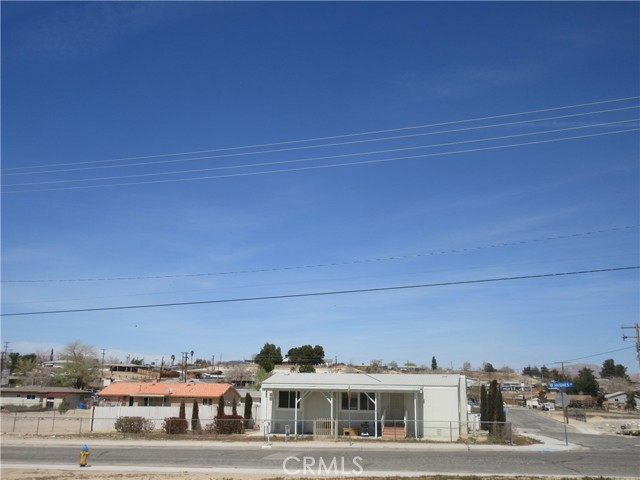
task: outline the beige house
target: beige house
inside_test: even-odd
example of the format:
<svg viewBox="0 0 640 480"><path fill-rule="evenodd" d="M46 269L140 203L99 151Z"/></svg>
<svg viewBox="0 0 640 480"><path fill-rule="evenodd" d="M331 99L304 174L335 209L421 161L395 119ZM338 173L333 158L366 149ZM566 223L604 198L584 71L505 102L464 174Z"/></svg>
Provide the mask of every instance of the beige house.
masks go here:
<svg viewBox="0 0 640 480"><path fill-rule="evenodd" d="M87 403L91 396L91 392L72 388L51 386L52 387L30 386L22 386L13 388L4 388L0 389L0 405L5 406L13 406L51 408L58 408L63 399L66 399L71 408L78 408L81 403Z"/></svg>

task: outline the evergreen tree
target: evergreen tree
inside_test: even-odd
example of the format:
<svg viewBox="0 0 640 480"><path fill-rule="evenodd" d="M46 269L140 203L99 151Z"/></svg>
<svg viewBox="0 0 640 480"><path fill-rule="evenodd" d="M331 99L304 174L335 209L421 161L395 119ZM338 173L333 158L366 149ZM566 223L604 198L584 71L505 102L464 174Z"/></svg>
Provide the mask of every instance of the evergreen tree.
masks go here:
<svg viewBox="0 0 640 480"><path fill-rule="evenodd" d="M314 347L310 345L304 345L299 347L293 347L288 351L287 356L290 362L296 365L321 365L324 361L324 350L322 346L318 345Z"/></svg>
<svg viewBox="0 0 640 480"><path fill-rule="evenodd" d="M198 400L194 400L192 409L192 413L191 426L192 430L197 430L199 425L199 407L197 401Z"/></svg>
<svg viewBox="0 0 640 480"><path fill-rule="evenodd" d="M252 415L252 407L253 401L252 397L248 391L245 396L244 415L244 419L248 420L251 419Z"/></svg>
<svg viewBox="0 0 640 480"><path fill-rule="evenodd" d="M617 378L615 377L623 378L627 378L626 367L620 364L615 364L614 359L608 359L603 362L603 365L600 374L601 378Z"/></svg>
<svg viewBox="0 0 640 480"><path fill-rule="evenodd" d="M496 397L494 401L495 404L494 409L494 421L503 423L506 422L506 416L504 406L504 402L503 397L499 388L497 390Z"/></svg>
<svg viewBox="0 0 640 480"><path fill-rule="evenodd" d="M608 359L603 362L602 367L600 374L601 378L610 378L614 376L615 370L615 363L613 359Z"/></svg>
<svg viewBox="0 0 640 480"><path fill-rule="evenodd" d="M487 421L491 422L495 422L496 412L496 405L498 393L499 393L497 380L492 380L490 384L489 391L487 395L487 404L488 402L487 411Z"/></svg>
<svg viewBox="0 0 640 480"><path fill-rule="evenodd" d="M283 363L282 355L280 347L276 347L274 344L266 343L265 344L259 353L255 356L254 361L267 372L271 372L275 366Z"/></svg>
<svg viewBox="0 0 640 480"><path fill-rule="evenodd" d="M624 409L626 410L633 411L636 409L637 405L634 395L634 391L626 392L627 398Z"/></svg>
<svg viewBox="0 0 640 480"><path fill-rule="evenodd" d="M484 384L480 387L480 402L481 418L480 416L481 424L481 428L486 430L487 428L486 423L483 423L488 421L488 398L486 388Z"/></svg>
<svg viewBox="0 0 640 480"><path fill-rule="evenodd" d="M560 372L556 369L552 369L549 373L548 378L549 378L554 381L561 381L562 379Z"/></svg>
<svg viewBox="0 0 640 480"><path fill-rule="evenodd" d="M221 395L218 400L217 415L219 417L224 416L225 414L225 401L223 396Z"/></svg>
<svg viewBox="0 0 640 480"><path fill-rule="evenodd" d="M595 397L598 395L599 389L599 385L594 375L592 370L588 368L584 368L579 371L578 376L574 380L574 385L571 391L579 394L588 395Z"/></svg>
<svg viewBox="0 0 640 480"><path fill-rule="evenodd" d="M548 368L544 364L540 369L540 374L542 379L544 380L549 378L550 372Z"/></svg>
<svg viewBox="0 0 640 480"><path fill-rule="evenodd" d="M437 360L436 360L435 356L432 356L431 367L432 370L437 370L438 368Z"/></svg>
<svg viewBox="0 0 640 480"><path fill-rule="evenodd" d="M186 413L185 400L181 401L179 408L179 416L177 416L181 419L186 419Z"/></svg>
<svg viewBox="0 0 640 480"><path fill-rule="evenodd" d="M483 367L484 371L488 373L496 372L496 370L491 363L486 362Z"/></svg>
<svg viewBox="0 0 640 480"><path fill-rule="evenodd" d="M232 408L232 414L233 416L237 416L237 399L235 398L233 399Z"/></svg>

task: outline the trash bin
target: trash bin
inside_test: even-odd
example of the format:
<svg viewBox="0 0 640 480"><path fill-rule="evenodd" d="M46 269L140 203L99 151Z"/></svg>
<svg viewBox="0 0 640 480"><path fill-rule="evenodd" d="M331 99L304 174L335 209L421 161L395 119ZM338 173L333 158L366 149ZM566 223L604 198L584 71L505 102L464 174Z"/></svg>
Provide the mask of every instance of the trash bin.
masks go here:
<svg viewBox="0 0 640 480"><path fill-rule="evenodd" d="M85 467L87 464L87 459L89 455L89 450L87 445L83 445L81 449L80 456L80 467Z"/></svg>
<svg viewBox="0 0 640 480"><path fill-rule="evenodd" d="M360 435L363 436L368 436L370 435L369 430L369 422L362 422L360 426Z"/></svg>

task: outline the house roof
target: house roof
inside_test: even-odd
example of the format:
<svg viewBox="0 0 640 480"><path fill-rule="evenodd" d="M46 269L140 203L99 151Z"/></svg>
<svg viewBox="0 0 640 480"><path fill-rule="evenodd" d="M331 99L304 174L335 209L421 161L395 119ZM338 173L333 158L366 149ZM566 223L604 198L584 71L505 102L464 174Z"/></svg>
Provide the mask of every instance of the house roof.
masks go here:
<svg viewBox="0 0 640 480"><path fill-rule="evenodd" d="M190 382L186 383L180 382L114 382L102 390L98 395L102 397L125 396L139 397L140 396L161 396L176 397L199 398L216 398L222 396L230 389L238 393L233 386L229 384L199 383Z"/></svg>
<svg viewBox="0 0 640 480"><path fill-rule="evenodd" d="M68 387L50 386L17 386L19 387L5 388L0 389L0 393L26 393L49 394L91 394L91 391L80 390Z"/></svg>
<svg viewBox="0 0 640 480"><path fill-rule="evenodd" d="M330 389L338 391L356 390L399 391L413 390L417 391L424 387L458 387L461 375L402 374L347 374L337 373L333 374L311 373L280 373L270 377L262 383L263 389L280 389L293 388L303 390L326 390Z"/></svg>

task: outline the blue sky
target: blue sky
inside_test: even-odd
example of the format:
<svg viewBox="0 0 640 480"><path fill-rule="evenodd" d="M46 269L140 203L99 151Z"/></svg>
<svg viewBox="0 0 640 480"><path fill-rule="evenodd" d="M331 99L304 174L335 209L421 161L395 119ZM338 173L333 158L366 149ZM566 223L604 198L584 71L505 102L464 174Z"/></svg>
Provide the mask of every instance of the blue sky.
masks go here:
<svg viewBox="0 0 640 480"><path fill-rule="evenodd" d="M2 4L2 305L3 314L246 298L501 278L639 266L639 4L630 2L504 3L287 3L44 2ZM622 341L620 326L634 324L640 317L638 269L557 277L352 294L156 308L3 317L1 338L15 351L51 350L77 338L122 359L127 353L151 361L193 349L197 358L249 359L267 340L285 349L309 343L323 345L328 356L356 364L374 359L430 365L432 355L443 365L540 365L620 349L625 350L584 360L598 364L610 357L638 372L633 343Z"/></svg>

